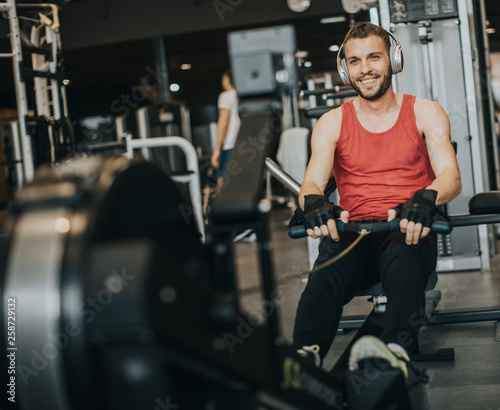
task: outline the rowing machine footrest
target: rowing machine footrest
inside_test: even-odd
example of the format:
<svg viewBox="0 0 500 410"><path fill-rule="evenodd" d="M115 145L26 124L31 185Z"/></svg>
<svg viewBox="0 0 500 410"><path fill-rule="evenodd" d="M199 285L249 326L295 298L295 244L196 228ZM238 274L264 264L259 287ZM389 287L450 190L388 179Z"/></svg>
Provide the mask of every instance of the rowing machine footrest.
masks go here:
<svg viewBox="0 0 500 410"><path fill-rule="evenodd" d="M378 359L364 359L364 368L360 368L354 371L347 371L344 377L346 385L346 390L349 409L355 409L372 410L393 408L402 409L411 408L403 374L400 369L393 368L388 365L382 365L382 360Z"/></svg>
<svg viewBox="0 0 500 410"><path fill-rule="evenodd" d="M410 355L410 361L447 361L454 360L455 356L454 348L439 348L436 352L430 353L421 353L414 355Z"/></svg>
<svg viewBox="0 0 500 410"><path fill-rule="evenodd" d="M454 360L455 356L455 353L454 348L440 348L442 349L438 349L438 360L441 361L450 360Z"/></svg>

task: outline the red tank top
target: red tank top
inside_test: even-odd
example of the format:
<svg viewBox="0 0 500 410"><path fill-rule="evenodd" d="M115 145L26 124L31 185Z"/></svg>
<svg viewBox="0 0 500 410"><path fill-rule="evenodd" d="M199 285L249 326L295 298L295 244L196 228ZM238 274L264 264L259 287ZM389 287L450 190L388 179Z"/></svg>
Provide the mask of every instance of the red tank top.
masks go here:
<svg viewBox="0 0 500 410"><path fill-rule="evenodd" d="M415 96L403 95L403 100L396 123L388 131L377 133L371 132L363 128L357 117L352 100L342 105L342 123L334 160L334 172L340 198L340 206L350 212L350 219L356 220L365 219L386 219L388 210L411 198L416 191L430 185L435 178L430 162L425 142L417 127L414 110Z"/></svg>

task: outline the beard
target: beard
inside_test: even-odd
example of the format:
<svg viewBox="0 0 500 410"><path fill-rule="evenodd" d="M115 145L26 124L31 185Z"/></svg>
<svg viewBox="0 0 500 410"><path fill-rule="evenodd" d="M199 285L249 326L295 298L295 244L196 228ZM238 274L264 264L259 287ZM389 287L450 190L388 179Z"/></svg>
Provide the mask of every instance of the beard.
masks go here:
<svg viewBox="0 0 500 410"><path fill-rule="evenodd" d="M391 85L392 81L392 70L390 64L387 70L378 77L382 77L382 80L378 88L374 90L362 91L350 77L351 85L356 92L364 99L371 101L374 101L380 98L384 95Z"/></svg>

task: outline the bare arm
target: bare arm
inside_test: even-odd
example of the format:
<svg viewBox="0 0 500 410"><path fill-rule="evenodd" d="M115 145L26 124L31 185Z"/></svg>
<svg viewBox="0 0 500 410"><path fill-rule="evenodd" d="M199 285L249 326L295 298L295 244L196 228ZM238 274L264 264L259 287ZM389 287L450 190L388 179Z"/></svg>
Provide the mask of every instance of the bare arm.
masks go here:
<svg viewBox="0 0 500 410"><path fill-rule="evenodd" d="M304 209L304 197L307 195L322 195L330 177L333 166L335 152L339 136L342 116L340 107L331 111L323 115L319 120L314 128L311 140L311 157L306 172L299 196L299 203L302 209ZM335 223L331 218L326 225L322 225L314 230L310 229L307 230L308 235L314 238L325 236L330 236L335 240L339 239ZM341 213L341 218L344 222L348 221L349 212L345 211Z"/></svg>
<svg viewBox="0 0 500 410"><path fill-rule="evenodd" d="M213 167L218 167L220 153L226 137L229 124L230 116L231 112L230 109L219 109L219 115L217 125L217 138L216 143L212 157L211 161Z"/></svg>
<svg viewBox="0 0 500 410"><path fill-rule="evenodd" d="M417 99L415 103L415 111L417 126L425 138L428 153L433 170L436 177L432 183L425 188L437 191L436 205L445 204L455 198L461 191L461 180L460 173L454 150L450 141L450 129L449 120L444 110L438 103L427 100ZM423 238L429 234L430 228L424 227L419 223L410 222L406 219L402 219L400 223L401 231L406 234L406 244L417 244L420 238ZM396 216L396 212L391 209L388 213L388 220L393 220Z"/></svg>
<svg viewBox="0 0 500 410"><path fill-rule="evenodd" d="M449 202L459 195L462 189L460 172L456 158L456 154L450 141L450 129L449 120L444 110L438 103L430 101L417 99L415 106L418 127L424 135L431 164L436 176L435 180L426 188L435 190L438 193L436 201L437 205L444 204Z"/></svg>
<svg viewBox="0 0 500 410"><path fill-rule="evenodd" d="M332 110L321 117L314 128L311 139L311 156L302 185L299 197L299 205L304 209L304 196L312 194L323 195L324 191L329 179L333 165L335 151L339 135L341 118L341 111L337 110Z"/></svg>

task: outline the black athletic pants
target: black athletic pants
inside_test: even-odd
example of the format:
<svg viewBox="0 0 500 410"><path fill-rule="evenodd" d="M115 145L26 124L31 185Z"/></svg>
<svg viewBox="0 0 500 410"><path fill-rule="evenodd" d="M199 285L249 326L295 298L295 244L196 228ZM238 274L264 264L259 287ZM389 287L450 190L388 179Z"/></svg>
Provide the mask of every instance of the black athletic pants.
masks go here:
<svg viewBox="0 0 500 410"><path fill-rule="evenodd" d="M373 233L362 239L357 246L337 262L309 275L308 283L299 301L294 328L294 344L297 348L308 345L319 344L322 358L326 355L335 337L342 314L343 306L347 303L362 289L381 281L385 293L388 299L385 315L383 332L381 338L386 343L396 343L404 347L409 354L418 353L418 329L424 322L425 290L428 278L435 268L437 257L436 235L430 234L416 245L406 245L403 234L399 231L390 233ZM328 238L322 239L316 265L332 258L353 242L357 234L341 234L340 242L335 242Z"/></svg>

